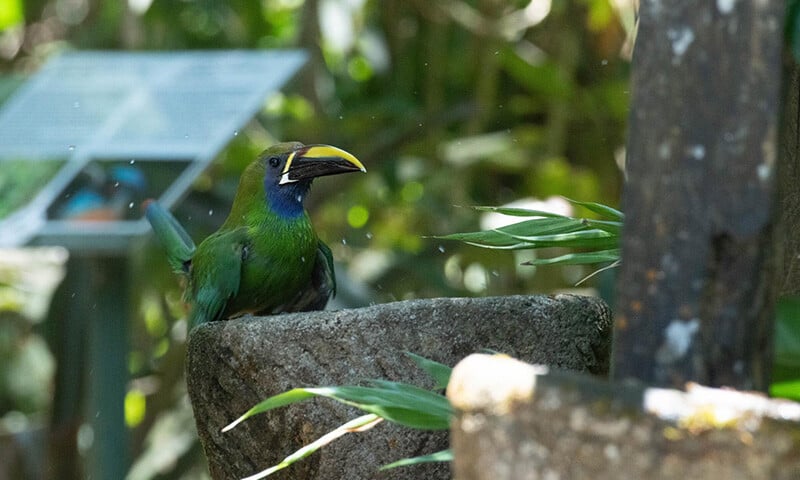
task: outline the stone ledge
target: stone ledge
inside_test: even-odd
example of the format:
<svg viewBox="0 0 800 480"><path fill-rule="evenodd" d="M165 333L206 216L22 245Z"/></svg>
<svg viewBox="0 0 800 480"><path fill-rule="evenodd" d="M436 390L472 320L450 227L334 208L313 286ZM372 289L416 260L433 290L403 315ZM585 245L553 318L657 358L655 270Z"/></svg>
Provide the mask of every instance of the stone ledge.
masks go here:
<svg viewBox="0 0 800 480"><path fill-rule="evenodd" d="M451 429L451 441L455 456L453 477L457 480L503 480L589 478L597 480L654 479L664 480L698 478L711 480L766 479L788 480L800 478L800 404L784 400L771 399L759 394L689 385L686 392L666 389L648 388L633 384L613 384L594 377L527 364L505 356L470 355L455 367L448 389L448 397L458 413Z"/></svg>
<svg viewBox="0 0 800 480"><path fill-rule="evenodd" d="M214 479L242 478L273 465L298 448L361 413L356 410L321 398L256 416L223 435L219 430L264 398L295 387L352 384L374 377L431 386L430 380L402 353L407 350L451 366L472 352L491 349L531 361L577 371L605 374L608 368L611 333L611 313L602 301L587 297L560 295L418 300L391 303L350 310L289 314L270 317L251 317L202 325L190 335L187 358L187 381L198 430ZM451 478L448 464L431 464L376 473L379 466L404 457L431 453L448 447L447 434L411 431L385 422L366 433L347 435L319 452L271 477L280 479L345 478L438 479Z"/></svg>

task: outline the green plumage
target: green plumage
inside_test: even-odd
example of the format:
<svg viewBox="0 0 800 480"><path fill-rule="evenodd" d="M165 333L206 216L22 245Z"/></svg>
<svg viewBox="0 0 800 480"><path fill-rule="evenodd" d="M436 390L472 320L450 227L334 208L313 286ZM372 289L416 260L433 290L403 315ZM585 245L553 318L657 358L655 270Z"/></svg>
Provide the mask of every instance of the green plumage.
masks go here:
<svg viewBox="0 0 800 480"><path fill-rule="evenodd" d="M247 167L242 176L229 216L219 230L205 239L196 248L188 235L170 213L154 202L148 203L145 212L157 236L166 249L169 262L173 269L188 278L184 299L192 305L189 317L191 326L247 313L268 314L322 309L335 291L333 260L330 249L319 240L302 203L314 177L365 169L351 154L328 146L306 146L293 142L273 146Z"/></svg>

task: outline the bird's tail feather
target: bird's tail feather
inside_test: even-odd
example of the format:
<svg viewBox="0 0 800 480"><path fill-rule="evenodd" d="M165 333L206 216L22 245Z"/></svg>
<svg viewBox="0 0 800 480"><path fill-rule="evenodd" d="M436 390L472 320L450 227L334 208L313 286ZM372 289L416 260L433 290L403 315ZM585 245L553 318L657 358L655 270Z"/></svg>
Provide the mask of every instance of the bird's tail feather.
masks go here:
<svg viewBox="0 0 800 480"><path fill-rule="evenodd" d="M152 227L156 236L166 251L168 261L174 271L178 273L186 274L193 254L196 248L192 239L171 213L155 201L149 200L144 203L145 215Z"/></svg>

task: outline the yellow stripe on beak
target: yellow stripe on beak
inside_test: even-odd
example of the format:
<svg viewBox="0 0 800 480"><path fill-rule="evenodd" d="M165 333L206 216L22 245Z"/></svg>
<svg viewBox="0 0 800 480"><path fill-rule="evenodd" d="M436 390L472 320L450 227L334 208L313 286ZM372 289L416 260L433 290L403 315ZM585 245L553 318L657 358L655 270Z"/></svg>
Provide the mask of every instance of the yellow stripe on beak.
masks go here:
<svg viewBox="0 0 800 480"><path fill-rule="evenodd" d="M338 157L343 159L357 167L357 168L363 172L367 172L362 163L353 155L348 152L333 146L327 145L314 145L306 147L307 149L302 156L306 158L323 158ZM288 168L293 158L294 154L293 152L287 161L287 165L284 172L288 171Z"/></svg>

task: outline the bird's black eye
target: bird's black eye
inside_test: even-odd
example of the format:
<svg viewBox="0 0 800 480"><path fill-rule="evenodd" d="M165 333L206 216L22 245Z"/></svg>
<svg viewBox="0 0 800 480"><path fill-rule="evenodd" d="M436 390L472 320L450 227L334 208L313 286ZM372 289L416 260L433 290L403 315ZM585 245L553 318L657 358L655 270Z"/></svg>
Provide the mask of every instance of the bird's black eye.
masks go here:
<svg viewBox="0 0 800 480"><path fill-rule="evenodd" d="M278 157L274 157L274 156L269 158L269 163L271 167L275 168L279 166L280 160Z"/></svg>

